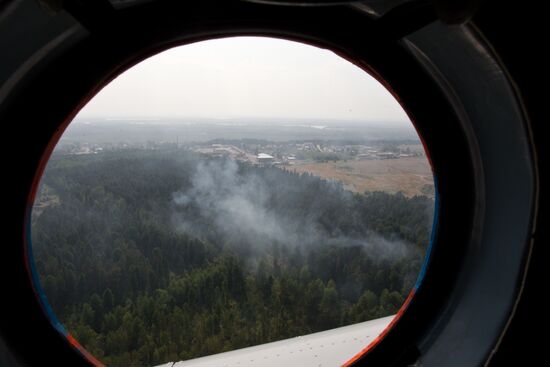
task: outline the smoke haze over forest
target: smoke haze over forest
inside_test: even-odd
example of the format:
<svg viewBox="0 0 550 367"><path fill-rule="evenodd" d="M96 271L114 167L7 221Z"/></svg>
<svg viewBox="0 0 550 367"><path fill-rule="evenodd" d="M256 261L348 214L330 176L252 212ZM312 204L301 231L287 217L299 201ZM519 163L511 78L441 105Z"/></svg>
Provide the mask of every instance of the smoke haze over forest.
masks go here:
<svg viewBox="0 0 550 367"><path fill-rule="evenodd" d="M223 237L241 245L246 244L256 250L266 250L261 248L276 243L291 247L299 246L305 249L311 246L322 244L345 246L361 246L375 259L382 260L403 258L416 249L397 239L389 240L366 228L360 232L348 233L343 229L326 227L323 223L323 217L330 211L345 210L353 204L353 194L344 190L338 181L325 182L326 197L311 200L310 205L306 210L296 210L296 203L308 195L308 188L288 184L285 176L283 181L276 172L251 170L230 159L199 161L190 173L190 185L187 189L173 193L176 209L191 208L191 211L178 212L174 218L177 229L204 238L208 231L200 224L208 221L210 229L212 222L216 229ZM350 210L347 214L352 215L354 211Z"/></svg>

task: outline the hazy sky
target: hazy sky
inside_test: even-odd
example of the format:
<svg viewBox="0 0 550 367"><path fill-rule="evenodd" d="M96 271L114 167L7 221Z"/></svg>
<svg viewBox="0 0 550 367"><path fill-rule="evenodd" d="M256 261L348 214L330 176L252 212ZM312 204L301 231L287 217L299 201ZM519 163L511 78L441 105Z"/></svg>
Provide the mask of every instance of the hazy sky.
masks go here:
<svg viewBox="0 0 550 367"><path fill-rule="evenodd" d="M241 37L207 41L171 49L148 59L125 72L102 90L79 114L80 118L100 117L109 118L137 117L148 118L162 117L233 118L246 117L259 118L316 118L373 121L389 121L410 124L407 116L389 92L367 73L329 51L298 43L275 39L252 37Z"/></svg>

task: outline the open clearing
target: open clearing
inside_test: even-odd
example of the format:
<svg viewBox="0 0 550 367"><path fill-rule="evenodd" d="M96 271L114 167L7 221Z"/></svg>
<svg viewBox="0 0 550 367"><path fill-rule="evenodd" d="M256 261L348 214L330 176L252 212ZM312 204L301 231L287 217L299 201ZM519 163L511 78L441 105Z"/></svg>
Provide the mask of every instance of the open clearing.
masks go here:
<svg viewBox="0 0 550 367"><path fill-rule="evenodd" d="M298 164L287 169L301 173L307 172L325 179L329 179L341 181L346 189L354 192L379 191L394 193L401 191L405 196L425 195L434 198L434 187L432 170L425 156L419 157L408 157L396 159L343 161L320 163Z"/></svg>

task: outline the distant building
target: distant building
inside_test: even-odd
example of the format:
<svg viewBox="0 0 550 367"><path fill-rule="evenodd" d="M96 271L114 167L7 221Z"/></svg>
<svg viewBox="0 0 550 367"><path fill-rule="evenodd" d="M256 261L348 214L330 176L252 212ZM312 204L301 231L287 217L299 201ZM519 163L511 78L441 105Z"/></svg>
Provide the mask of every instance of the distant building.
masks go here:
<svg viewBox="0 0 550 367"><path fill-rule="evenodd" d="M379 152L378 154L377 152L377 157L381 159L394 159L399 157L398 153L390 152Z"/></svg>
<svg viewBox="0 0 550 367"><path fill-rule="evenodd" d="M292 165L296 163L296 157L292 155L288 156L284 156L283 155L282 160L274 162L273 164L276 165Z"/></svg>
<svg viewBox="0 0 550 367"><path fill-rule="evenodd" d="M259 164L264 165L269 165L275 162L275 157L265 153L259 153L257 156L257 160Z"/></svg>

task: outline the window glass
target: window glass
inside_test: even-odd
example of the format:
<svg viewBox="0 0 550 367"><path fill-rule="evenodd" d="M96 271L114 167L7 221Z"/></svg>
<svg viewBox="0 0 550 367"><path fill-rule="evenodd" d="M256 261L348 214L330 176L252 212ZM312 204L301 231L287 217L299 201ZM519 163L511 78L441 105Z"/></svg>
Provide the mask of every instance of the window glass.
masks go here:
<svg viewBox="0 0 550 367"><path fill-rule="evenodd" d="M329 51L294 42L265 38L243 37L208 41L171 49L146 60L120 75L85 106L67 129L54 151L42 178L32 214L32 243L35 267L47 302L70 335L101 362L111 366L149 366L181 361L282 340L281 344L223 355L203 366L235 365L281 364L307 366L342 364L366 347L389 323L411 293L422 266L432 228L435 192L431 167L413 125L394 97L369 74Z"/></svg>

